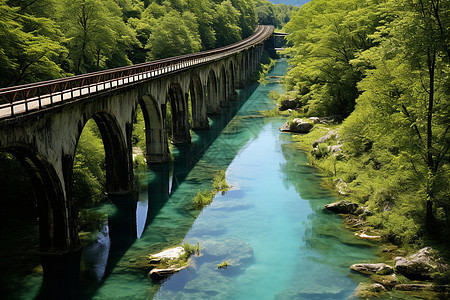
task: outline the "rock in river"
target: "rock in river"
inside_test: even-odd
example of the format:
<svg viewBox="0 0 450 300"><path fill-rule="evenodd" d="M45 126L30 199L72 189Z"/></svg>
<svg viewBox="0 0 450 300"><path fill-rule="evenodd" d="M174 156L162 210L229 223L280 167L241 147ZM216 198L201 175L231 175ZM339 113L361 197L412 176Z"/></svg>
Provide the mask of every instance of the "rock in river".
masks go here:
<svg viewBox="0 0 450 300"><path fill-rule="evenodd" d="M373 274L384 275L388 275L393 273L393 268L390 266L386 264L382 263L372 264L363 263L361 264L355 264L350 266L351 269L358 272L365 274Z"/></svg>
<svg viewBox="0 0 450 300"><path fill-rule="evenodd" d="M425 247L420 250L416 253L408 257L394 257L395 266L394 267L396 272L412 279L426 279L430 278L431 274L437 272L443 272L449 269L449 266L442 262L441 258L435 256L433 249L430 247Z"/></svg>
<svg viewBox="0 0 450 300"><path fill-rule="evenodd" d="M304 120L299 118L295 118L290 125L287 121L281 128L280 126L280 131L285 132L305 133L307 133L313 128L313 124L308 120Z"/></svg>
<svg viewBox="0 0 450 300"><path fill-rule="evenodd" d="M150 262L151 264L158 263L162 260L165 259L179 259L181 255L183 255L185 252L184 248L180 246L173 248L162 251L156 254L152 254L149 256Z"/></svg>
<svg viewBox="0 0 450 300"><path fill-rule="evenodd" d="M158 253L150 255L150 264L155 267L148 273L149 277L156 279L160 279L172 274L176 273L188 267L190 263L181 258L184 253L185 255L185 251L183 247L179 246L174 248L168 249Z"/></svg>
<svg viewBox="0 0 450 300"><path fill-rule="evenodd" d="M345 200L335 202L331 203L324 206L325 207L323 208L336 213L347 214L354 214L358 209L358 204L350 202Z"/></svg>

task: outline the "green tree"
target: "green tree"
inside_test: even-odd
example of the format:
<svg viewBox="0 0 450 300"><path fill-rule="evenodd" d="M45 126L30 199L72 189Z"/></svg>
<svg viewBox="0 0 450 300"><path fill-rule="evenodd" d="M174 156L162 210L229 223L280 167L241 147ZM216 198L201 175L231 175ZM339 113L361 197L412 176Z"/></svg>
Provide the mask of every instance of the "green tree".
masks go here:
<svg viewBox="0 0 450 300"><path fill-rule="evenodd" d="M213 49L216 45L216 33L212 26L214 17L214 5L211 1L195 0L187 0L188 6L190 11L197 17L198 27L199 32L202 43L202 49Z"/></svg>
<svg viewBox="0 0 450 300"><path fill-rule="evenodd" d="M242 31L242 37L247 37L251 35L256 27L257 23L256 15L255 13L253 0L231 0L232 5L237 9L240 14L238 25Z"/></svg>
<svg viewBox="0 0 450 300"><path fill-rule="evenodd" d="M446 210L448 220L448 183L449 171L448 167L450 143L449 131L450 123L449 79L449 56L448 43L450 23L447 12L450 8L449 3L436 0L409 0L400 2L388 1L382 11L390 22L379 28L374 37L379 41L380 45L361 54L355 62L355 66L370 66L359 86L363 93L358 100L358 108L351 119L358 118L362 115L371 116L366 122L367 133L359 137L350 136L358 125L353 121L345 127L348 135L353 145L361 145L368 142L382 144L382 147L389 149L398 149L398 157L403 158L405 164L410 165L410 170L415 176L415 180L424 193L426 200L426 216L429 224L434 223L434 206L437 205Z"/></svg>
<svg viewBox="0 0 450 300"><path fill-rule="evenodd" d="M240 15L239 11L235 8L229 0L215 5L215 11L213 25L216 35L220 37L217 41L216 46L220 47L231 44L241 39L241 29L238 25Z"/></svg>
<svg viewBox="0 0 450 300"><path fill-rule="evenodd" d="M147 59L152 60L190 53L197 52L201 49L201 42L198 30L198 26L196 22L196 18L192 13L188 12L183 13L182 15L176 11L171 11L159 19L154 28L147 42L146 48L149 50Z"/></svg>
<svg viewBox="0 0 450 300"><path fill-rule="evenodd" d="M377 12L377 1L347 0L332 1L328 0L317 0L304 5L285 27L286 31L292 34L286 38L293 46L289 51L294 57L291 61L293 68L288 73L286 82L289 88L297 91L297 98L307 114L320 116L329 115L340 115L344 117L350 114L354 108L355 100L358 96L357 84L362 78L361 70L354 68L351 62L359 52L368 49L374 45L369 35L373 33L378 25L381 17Z"/></svg>
<svg viewBox="0 0 450 300"><path fill-rule="evenodd" d="M62 77L66 74L59 65L61 58L68 51L61 44L64 38L61 32L53 21L44 17L39 17L26 13L19 7L12 7L4 0L0 0L0 39L2 42L0 45L0 71L2 75L0 81L1 86L15 85L23 83Z"/></svg>
<svg viewBox="0 0 450 300"><path fill-rule="evenodd" d="M126 25L122 18L122 13L120 7L112 0L66 0L61 2L61 10L62 14L59 22L62 29L68 39L67 45L72 63L70 67L71 71L77 74L125 64L131 64L126 55L125 51L135 43L138 43L135 36L135 32L131 28Z"/></svg>

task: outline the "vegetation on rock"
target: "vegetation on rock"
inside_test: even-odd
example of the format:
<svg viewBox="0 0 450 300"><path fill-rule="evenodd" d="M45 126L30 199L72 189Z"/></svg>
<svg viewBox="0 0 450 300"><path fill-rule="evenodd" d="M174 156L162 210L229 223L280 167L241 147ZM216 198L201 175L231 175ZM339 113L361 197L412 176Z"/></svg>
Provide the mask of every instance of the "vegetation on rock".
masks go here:
<svg viewBox="0 0 450 300"><path fill-rule="evenodd" d="M225 176L225 170L221 170L213 177L212 184L213 188L211 189L198 190L197 194L193 197L193 203L195 208L200 209L210 204L213 200L216 194L220 192L224 193L229 190L230 187L226 181Z"/></svg>

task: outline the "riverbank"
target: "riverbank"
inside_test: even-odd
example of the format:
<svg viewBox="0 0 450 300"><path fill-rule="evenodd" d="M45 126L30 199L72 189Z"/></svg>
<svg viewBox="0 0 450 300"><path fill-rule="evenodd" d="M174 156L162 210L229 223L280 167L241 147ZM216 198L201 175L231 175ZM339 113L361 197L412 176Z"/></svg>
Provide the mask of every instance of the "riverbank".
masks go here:
<svg viewBox="0 0 450 300"><path fill-rule="evenodd" d="M308 134L296 134L292 137L296 142L298 149L307 153L309 165L318 169L323 175L323 185L327 188L334 191L339 199L353 203L360 210L344 211L340 211L346 227L355 233L355 239L364 238L374 240L378 237L381 250L378 254L379 259L375 263L384 263L396 266L396 257L405 257L413 254L425 246L433 246L433 257L442 257L448 262L448 246L440 239L431 239L410 215L411 207L402 207L403 203L398 200L405 196L400 194L401 187L399 187L395 196L392 192L394 176L401 176L401 170L393 168L388 173L383 165L383 161L371 151L357 156L348 151L340 131L342 124L328 121L320 122L316 119L312 120L317 122ZM387 283L378 289L367 283L362 284L356 291L356 295L364 298L382 296L419 297L423 299L446 299L450 296L448 287L450 276L448 266L442 270L433 269L421 280L414 276L407 277L402 274L397 274L395 284ZM380 284L380 277L372 277L373 283ZM400 292L401 288L412 290ZM394 287L398 283L403 286ZM422 207L418 205L417 210Z"/></svg>

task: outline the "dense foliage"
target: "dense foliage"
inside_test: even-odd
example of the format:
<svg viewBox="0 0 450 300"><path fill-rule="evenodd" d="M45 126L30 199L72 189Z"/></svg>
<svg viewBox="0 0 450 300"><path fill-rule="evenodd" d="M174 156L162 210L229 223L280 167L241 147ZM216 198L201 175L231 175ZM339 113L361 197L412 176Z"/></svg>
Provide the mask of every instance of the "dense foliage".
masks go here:
<svg viewBox="0 0 450 300"><path fill-rule="evenodd" d="M256 4L255 10L258 20L258 24L269 25L274 25L276 28L281 29L290 21L292 13L298 10L300 8L292 5L288 5L281 3L275 5L266 0L255 0Z"/></svg>
<svg viewBox="0 0 450 300"><path fill-rule="evenodd" d="M223 1L199 0L76 0L0 0L0 38L2 42L0 46L0 87L50 79L136 63L213 48L237 41L251 34L256 26L256 19L253 0L227 0Z"/></svg>
<svg viewBox="0 0 450 300"><path fill-rule="evenodd" d="M339 130L345 156L340 162L330 155L328 164L331 175L345 180L353 197L370 207L377 214L367 219L374 225L386 231L392 240L399 242L414 242L428 230L433 233L444 230L447 235L450 227L450 155L450 119L449 76L450 2L435 0L316 0L304 5L286 26L286 30L292 33L288 38L293 46L290 51L294 56L291 62L293 66L286 80L304 114L321 116L336 115L347 117Z"/></svg>
<svg viewBox="0 0 450 300"><path fill-rule="evenodd" d="M252 34L257 23L271 24L281 28L290 18L291 12L298 8L282 4L274 5L264 0L115 0L0 0L0 74L0 87L46 80L148 61L228 45Z"/></svg>

